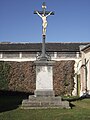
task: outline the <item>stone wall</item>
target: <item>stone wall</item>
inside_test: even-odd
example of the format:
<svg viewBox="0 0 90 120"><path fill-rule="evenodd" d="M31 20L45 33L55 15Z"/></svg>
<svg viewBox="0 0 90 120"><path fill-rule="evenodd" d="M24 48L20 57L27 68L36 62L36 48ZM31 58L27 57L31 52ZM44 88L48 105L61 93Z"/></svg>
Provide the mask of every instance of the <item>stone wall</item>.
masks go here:
<svg viewBox="0 0 90 120"><path fill-rule="evenodd" d="M33 93L35 89L36 83L36 79L35 66L34 62L30 61L28 62L0 62L0 75L3 77L0 77L0 84L1 84L0 88L1 89L16 91L28 92L32 92ZM54 86L55 94L58 95L67 94L71 94L72 90L73 90L74 82L73 75L74 77L74 61L58 61L56 62L55 62L53 70L54 74ZM2 85L1 82L3 83ZM7 88L6 86L7 84Z"/></svg>

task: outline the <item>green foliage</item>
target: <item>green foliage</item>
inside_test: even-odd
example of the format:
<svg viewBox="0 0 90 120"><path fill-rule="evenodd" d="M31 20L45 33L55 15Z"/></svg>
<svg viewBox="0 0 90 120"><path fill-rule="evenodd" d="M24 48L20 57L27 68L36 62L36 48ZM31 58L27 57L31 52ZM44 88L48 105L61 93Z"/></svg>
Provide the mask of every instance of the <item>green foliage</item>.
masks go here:
<svg viewBox="0 0 90 120"><path fill-rule="evenodd" d="M1 61L0 62L0 89L8 90L8 84L9 80L8 82L8 76L10 67L8 63Z"/></svg>

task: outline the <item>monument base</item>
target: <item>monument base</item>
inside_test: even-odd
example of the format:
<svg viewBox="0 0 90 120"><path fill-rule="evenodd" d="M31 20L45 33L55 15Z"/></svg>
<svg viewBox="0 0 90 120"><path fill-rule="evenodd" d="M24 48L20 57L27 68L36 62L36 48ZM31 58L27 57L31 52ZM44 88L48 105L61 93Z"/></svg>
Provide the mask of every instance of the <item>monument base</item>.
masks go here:
<svg viewBox="0 0 90 120"><path fill-rule="evenodd" d="M70 108L69 106L69 102L67 101L63 101L62 102L61 97L55 97L53 87L53 67L54 61L44 61L40 60L42 61L35 61L36 69L36 91L35 89L34 94L33 96L29 96L29 99L25 100L22 101L22 105L21 108L26 109L30 109L45 108Z"/></svg>
<svg viewBox="0 0 90 120"><path fill-rule="evenodd" d="M40 97L41 96L37 97L36 98L33 94L33 96L29 96L29 99L25 100L22 101L22 105L21 108L24 109L40 109L44 108L42 109L51 108L65 108L69 109L70 108L69 103L68 101L63 101L62 102L61 97L53 97L55 96L51 97L44 97L46 96Z"/></svg>
<svg viewBox="0 0 90 120"><path fill-rule="evenodd" d="M52 90L35 90L34 93L36 97L50 97L55 96L54 93L54 91Z"/></svg>

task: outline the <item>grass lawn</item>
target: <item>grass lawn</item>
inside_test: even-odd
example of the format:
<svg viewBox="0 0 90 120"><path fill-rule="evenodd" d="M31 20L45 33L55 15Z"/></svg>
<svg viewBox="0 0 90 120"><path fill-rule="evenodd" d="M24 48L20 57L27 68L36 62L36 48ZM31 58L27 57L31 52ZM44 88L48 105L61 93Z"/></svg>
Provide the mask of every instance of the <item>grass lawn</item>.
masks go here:
<svg viewBox="0 0 90 120"><path fill-rule="evenodd" d="M71 109L42 109L30 110L26 110L20 109L20 105L22 100L25 96L23 97L19 95L14 95L16 96L1 96L0 99L0 120L90 120L90 99L85 99L72 102L70 103L72 103L74 107Z"/></svg>

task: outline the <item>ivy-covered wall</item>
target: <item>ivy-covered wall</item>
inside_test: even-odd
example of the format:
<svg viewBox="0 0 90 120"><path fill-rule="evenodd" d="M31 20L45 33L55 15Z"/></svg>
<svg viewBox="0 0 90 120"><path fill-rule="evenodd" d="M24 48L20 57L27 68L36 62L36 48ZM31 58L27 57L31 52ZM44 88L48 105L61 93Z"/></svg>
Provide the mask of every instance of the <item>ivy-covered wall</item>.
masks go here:
<svg viewBox="0 0 90 120"><path fill-rule="evenodd" d="M35 78L36 78L35 73L35 67L34 62L9 62L10 68L10 72L8 77L9 81L9 82L8 86L10 90L17 91L29 92L33 92L35 89L35 81L36 83Z"/></svg>
<svg viewBox="0 0 90 120"><path fill-rule="evenodd" d="M34 62L31 61L27 62L5 62L1 61L0 64L0 89L3 90L21 91L24 92L31 92L33 93L35 89L36 83L36 79L35 66ZM56 95L60 95L64 94L65 96L65 94L70 95L74 87L74 78L73 80L74 74L74 63L76 62L72 61L58 61L56 62L55 62L53 70L54 76L54 87L55 93Z"/></svg>
<svg viewBox="0 0 90 120"><path fill-rule="evenodd" d="M74 88L74 67L75 61L71 60L67 61L59 61L55 62L54 69L53 68L54 76L53 80L54 78L54 86L55 94L58 95L72 95L72 92Z"/></svg>

